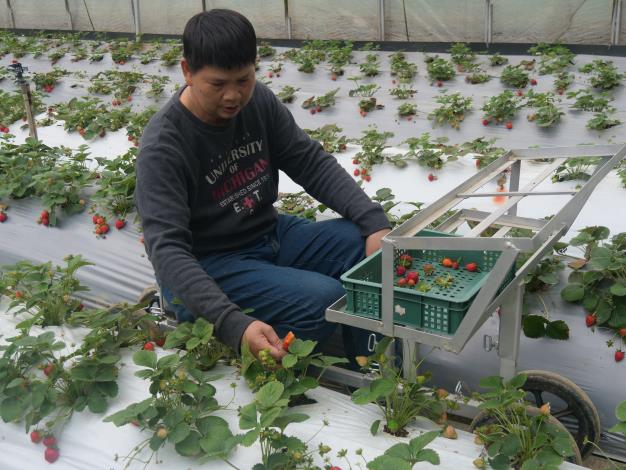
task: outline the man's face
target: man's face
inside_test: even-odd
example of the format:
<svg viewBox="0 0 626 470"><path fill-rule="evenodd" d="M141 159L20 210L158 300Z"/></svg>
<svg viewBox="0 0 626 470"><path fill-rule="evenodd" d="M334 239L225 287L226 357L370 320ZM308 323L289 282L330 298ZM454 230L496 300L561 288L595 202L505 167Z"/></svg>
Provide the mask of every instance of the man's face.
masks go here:
<svg viewBox="0 0 626 470"><path fill-rule="evenodd" d="M210 124L221 125L226 124L237 115L250 100L255 86L255 68L254 64L240 68L231 70L210 66L206 66L196 72L192 73L184 59L182 65L186 82L189 87L189 95L191 99L194 113Z"/></svg>

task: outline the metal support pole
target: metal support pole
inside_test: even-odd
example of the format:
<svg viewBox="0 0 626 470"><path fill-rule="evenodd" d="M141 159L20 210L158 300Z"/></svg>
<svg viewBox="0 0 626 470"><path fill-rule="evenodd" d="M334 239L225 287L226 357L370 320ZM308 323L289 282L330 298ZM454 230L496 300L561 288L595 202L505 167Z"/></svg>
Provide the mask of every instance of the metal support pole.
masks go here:
<svg viewBox="0 0 626 470"><path fill-rule="evenodd" d="M291 19L289 15L289 0L284 0L284 8L285 28L287 33L287 37L288 39L292 39L292 28Z"/></svg>
<svg viewBox="0 0 626 470"><path fill-rule="evenodd" d="M493 23L493 7L492 0L485 0L486 4L485 5L485 35L484 37L485 43L488 47L491 44L493 37L492 27Z"/></svg>
<svg viewBox="0 0 626 470"><path fill-rule="evenodd" d="M134 20L135 33L136 37L136 41L139 41L141 36L140 19L139 4L139 0L131 0L131 4L132 12Z"/></svg>
<svg viewBox="0 0 626 470"><path fill-rule="evenodd" d="M612 13L611 26L611 30L610 45L618 45L620 38L621 16L621 12L622 0L613 0Z"/></svg>
<svg viewBox="0 0 626 470"><path fill-rule="evenodd" d="M33 114L32 109L33 104L32 101L32 96L29 84L26 82L20 83L20 87L22 91L24 97L24 101L27 118L29 126L29 135L35 139L38 140L36 125Z"/></svg>
<svg viewBox="0 0 626 470"><path fill-rule="evenodd" d="M419 343L409 339L402 339L402 360L403 374L404 378L410 382L414 382L417 374L416 365L419 361L418 353L419 351Z"/></svg>
<svg viewBox="0 0 626 470"><path fill-rule="evenodd" d="M500 358L500 374L505 380L509 380L516 375L518 351L519 351L523 296L524 292L524 283L518 280L519 283L514 289L512 293L503 303L500 310L500 321L498 347L498 354Z"/></svg>
<svg viewBox="0 0 626 470"><path fill-rule="evenodd" d="M207 11L206 6L206 0L202 0L202 10L203 12Z"/></svg>
<svg viewBox="0 0 626 470"><path fill-rule="evenodd" d="M379 0L379 10L378 14L379 18L379 40L384 42L385 38L385 0Z"/></svg>
<svg viewBox="0 0 626 470"><path fill-rule="evenodd" d="M65 7L68 18L70 29L71 30L73 31L74 29L73 20L71 12L69 5L68 0L65 0L64 3L65 3Z"/></svg>
<svg viewBox="0 0 626 470"><path fill-rule="evenodd" d="M11 2L11 0L6 0L6 4L8 9L11 23L12 29L16 29L15 18Z"/></svg>

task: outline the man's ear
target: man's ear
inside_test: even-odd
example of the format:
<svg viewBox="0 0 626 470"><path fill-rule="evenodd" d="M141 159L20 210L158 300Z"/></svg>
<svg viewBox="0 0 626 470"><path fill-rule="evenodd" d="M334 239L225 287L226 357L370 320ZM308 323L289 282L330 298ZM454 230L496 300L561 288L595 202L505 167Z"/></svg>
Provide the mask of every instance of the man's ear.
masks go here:
<svg viewBox="0 0 626 470"><path fill-rule="evenodd" d="M192 75L193 75L189 66L189 64L185 58L184 57L181 61L181 67L185 81L188 86L192 85L193 80L192 79Z"/></svg>

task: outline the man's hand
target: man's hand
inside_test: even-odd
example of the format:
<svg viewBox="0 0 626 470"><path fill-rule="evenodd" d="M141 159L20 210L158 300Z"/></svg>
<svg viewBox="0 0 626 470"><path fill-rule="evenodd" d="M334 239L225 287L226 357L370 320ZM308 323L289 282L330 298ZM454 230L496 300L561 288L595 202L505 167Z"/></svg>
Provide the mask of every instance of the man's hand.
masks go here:
<svg viewBox="0 0 626 470"><path fill-rule="evenodd" d="M382 229L368 236L366 240L365 252L365 256L368 257L373 253L381 248L381 241L383 237L391 231L390 229Z"/></svg>
<svg viewBox="0 0 626 470"><path fill-rule="evenodd" d="M259 320L254 320L243 333L242 341L247 343L252 354L256 357L258 357L259 350L268 349L271 355L276 361L280 361L286 354L282 347L282 343L273 328L269 325Z"/></svg>

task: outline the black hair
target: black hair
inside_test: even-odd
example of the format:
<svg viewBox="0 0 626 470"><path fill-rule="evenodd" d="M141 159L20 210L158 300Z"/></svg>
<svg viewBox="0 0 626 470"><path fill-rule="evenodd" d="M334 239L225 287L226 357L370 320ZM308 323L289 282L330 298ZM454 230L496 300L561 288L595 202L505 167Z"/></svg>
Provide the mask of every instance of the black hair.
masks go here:
<svg viewBox="0 0 626 470"><path fill-rule="evenodd" d="M256 43L256 36L253 26L247 18L236 11L225 9L212 9L212 10L194 15L186 24L183 35L183 54L192 72L196 72L206 66L214 66L225 69L233 69L243 67L255 63L257 54Z"/></svg>

